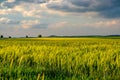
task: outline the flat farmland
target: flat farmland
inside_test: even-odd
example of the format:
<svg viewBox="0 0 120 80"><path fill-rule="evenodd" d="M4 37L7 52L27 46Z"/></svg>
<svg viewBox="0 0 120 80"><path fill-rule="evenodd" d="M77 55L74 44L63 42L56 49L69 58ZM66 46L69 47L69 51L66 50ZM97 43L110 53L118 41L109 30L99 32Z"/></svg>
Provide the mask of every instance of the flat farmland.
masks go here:
<svg viewBox="0 0 120 80"><path fill-rule="evenodd" d="M9 39L0 39L0 80L120 80L120 39L115 38L13 38Z"/></svg>

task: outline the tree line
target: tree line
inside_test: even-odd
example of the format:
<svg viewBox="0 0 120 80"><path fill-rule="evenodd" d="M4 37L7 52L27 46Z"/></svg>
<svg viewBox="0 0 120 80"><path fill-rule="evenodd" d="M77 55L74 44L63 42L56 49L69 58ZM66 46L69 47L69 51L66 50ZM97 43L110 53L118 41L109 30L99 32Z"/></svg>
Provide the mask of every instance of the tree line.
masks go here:
<svg viewBox="0 0 120 80"><path fill-rule="evenodd" d="M41 34L36 37L40 38L42 37L42 36ZM0 38L4 38L4 36L2 35L0 35ZM27 34L25 37L26 38L30 38ZM8 38L13 38L10 36L8 36Z"/></svg>

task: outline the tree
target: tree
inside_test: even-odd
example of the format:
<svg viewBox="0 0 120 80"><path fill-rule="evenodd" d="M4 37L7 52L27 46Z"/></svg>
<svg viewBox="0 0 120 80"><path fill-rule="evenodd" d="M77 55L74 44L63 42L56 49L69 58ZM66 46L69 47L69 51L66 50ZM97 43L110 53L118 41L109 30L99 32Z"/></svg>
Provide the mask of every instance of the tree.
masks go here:
<svg viewBox="0 0 120 80"><path fill-rule="evenodd" d="M26 38L28 38L28 35L26 35Z"/></svg>
<svg viewBox="0 0 120 80"><path fill-rule="evenodd" d="M40 38L43 36L41 34L37 36Z"/></svg>
<svg viewBox="0 0 120 80"><path fill-rule="evenodd" d="M1 35L0 38L3 38L3 35Z"/></svg>
<svg viewBox="0 0 120 80"><path fill-rule="evenodd" d="M12 38L10 35L9 38Z"/></svg>

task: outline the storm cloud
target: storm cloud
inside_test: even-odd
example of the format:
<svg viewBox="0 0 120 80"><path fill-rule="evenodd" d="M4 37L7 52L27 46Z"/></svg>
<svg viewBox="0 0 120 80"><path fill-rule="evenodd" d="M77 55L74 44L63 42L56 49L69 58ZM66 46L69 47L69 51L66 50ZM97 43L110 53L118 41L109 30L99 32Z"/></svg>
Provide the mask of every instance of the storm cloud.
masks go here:
<svg viewBox="0 0 120 80"><path fill-rule="evenodd" d="M65 12L80 13L91 12L95 12L99 14L99 16L101 16L107 18L120 18L120 0L0 0L1 7L6 8L11 8L17 5L27 3L41 4L46 3L48 8L54 10Z"/></svg>
<svg viewBox="0 0 120 80"><path fill-rule="evenodd" d="M95 12L99 14L101 16L108 18L120 18L120 0L62 0L61 2L57 3L52 3L47 5L48 8L52 9L59 10L67 12L73 12L80 13L91 12Z"/></svg>

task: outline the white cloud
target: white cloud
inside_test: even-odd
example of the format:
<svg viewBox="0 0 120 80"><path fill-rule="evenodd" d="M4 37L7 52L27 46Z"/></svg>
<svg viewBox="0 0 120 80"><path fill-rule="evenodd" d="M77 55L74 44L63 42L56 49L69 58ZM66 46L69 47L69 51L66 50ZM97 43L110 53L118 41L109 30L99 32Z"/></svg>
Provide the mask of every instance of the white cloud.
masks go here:
<svg viewBox="0 0 120 80"><path fill-rule="evenodd" d="M97 28L108 27L113 27L118 26L118 25L120 22L119 20L110 20L108 21L101 21L90 23L83 24L84 26L88 26Z"/></svg>
<svg viewBox="0 0 120 80"><path fill-rule="evenodd" d="M19 24L19 21L17 21L3 17L1 18L0 19L0 23L3 24Z"/></svg>
<svg viewBox="0 0 120 80"><path fill-rule="evenodd" d="M4 18L0 18L0 23L6 23L10 21L10 19L6 18L2 17Z"/></svg>
<svg viewBox="0 0 120 80"><path fill-rule="evenodd" d="M61 28L65 27L68 23L67 21L61 21L63 22L54 23L49 25L48 28L53 28L53 29L57 28Z"/></svg>
<svg viewBox="0 0 120 80"><path fill-rule="evenodd" d="M22 5L19 5L14 7L13 10L14 10L20 13L25 17L31 17L40 18L41 17L40 13L41 15L41 10L40 10L38 5L33 4L32 3L30 7L27 7L31 4L26 4Z"/></svg>
<svg viewBox="0 0 120 80"><path fill-rule="evenodd" d="M24 4L26 5L19 5L12 8L2 9L0 9L0 15L6 15L13 14L11 15L18 14L19 13L23 15L23 17L29 17L40 18L41 17L40 13L41 15L41 11L37 5L36 7L33 3L31 6L32 7L27 8L28 4Z"/></svg>
<svg viewBox="0 0 120 80"><path fill-rule="evenodd" d="M16 14L17 12L15 10L11 9L0 9L0 15L5 15L12 14Z"/></svg>
<svg viewBox="0 0 120 80"><path fill-rule="evenodd" d="M5 14L3 15L9 14L13 14L13 11L15 13L19 13L17 12L21 13L24 17L33 17L40 18L41 17L40 13L41 15L41 12L46 12L53 15L54 14L58 14L62 16L66 15L66 12L62 12L57 10L50 9L46 6L49 4L54 3L59 3L63 0L35 0L37 1L28 0L28 2L23 0L22 0L19 2L24 1L20 4L18 4L16 3L20 1L9 0L7 1L5 1L1 3L1 6L4 8L0 10L0 14ZM45 2L47 2L45 4L41 3L38 2ZM37 2L39 3L37 5L36 2Z"/></svg>
<svg viewBox="0 0 120 80"><path fill-rule="evenodd" d="M15 0L6 0L9 2L15 2Z"/></svg>
<svg viewBox="0 0 120 80"><path fill-rule="evenodd" d="M27 29L32 27L32 26L40 24L40 21L38 20L33 20L35 21L31 20L26 20L28 21L25 20L23 21L21 21L22 28Z"/></svg>

